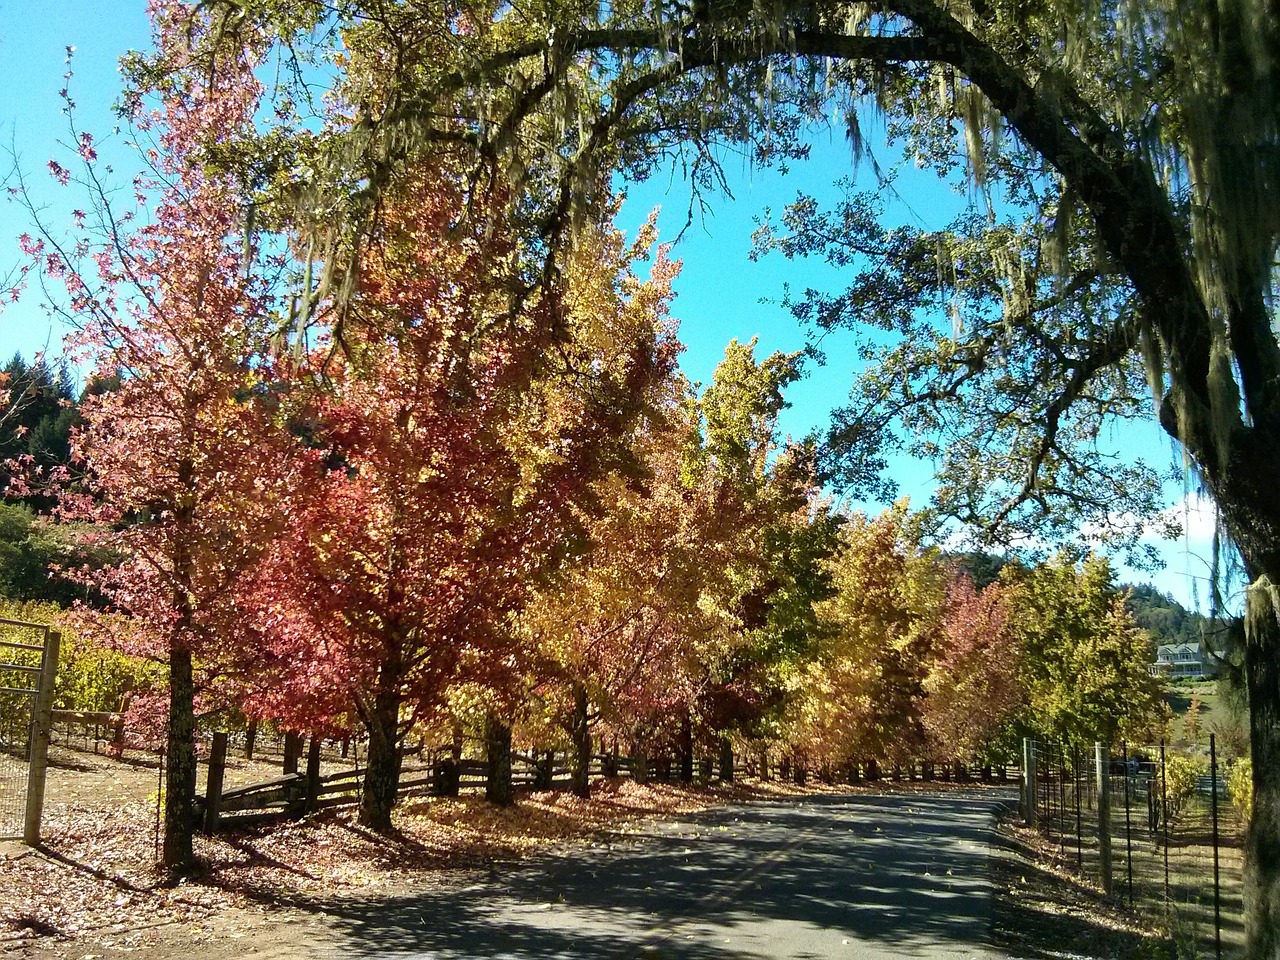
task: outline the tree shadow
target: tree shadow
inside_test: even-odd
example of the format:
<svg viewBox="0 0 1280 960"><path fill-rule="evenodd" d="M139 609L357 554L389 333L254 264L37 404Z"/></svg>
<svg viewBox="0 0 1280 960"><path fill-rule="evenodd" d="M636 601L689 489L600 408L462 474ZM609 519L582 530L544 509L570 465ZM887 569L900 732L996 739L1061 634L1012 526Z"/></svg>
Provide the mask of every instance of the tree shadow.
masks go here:
<svg viewBox="0 0 1280 960"><path fill-rule="evenodd" d="M47 761L48 766L55 769L78 773L92 772L96 770L94 766L63 757L58 757L50 755Z"/></svg>
<svg viewBox="0 0 1280 960"><path fill-rule="evenodd" d="M438 958L503 956L508 958L737 957L770 956L784 943L792 957L823 956L854 940L908 953L936 943L977 952L990 943L992 911L986 859L999 797L963 800L936 794L925 796L838 796L749 803L649 827L643 834L608 834L592 849L574 848L516 865L467 885L424 891L374 902L318 901L351 958L420 953Z"/></svg>
<svg viewBox="0 0 1280 960"><path fill-rule="evenodd" d="M84 873L104 882L111 884L123 891L133 893L148 894L154 892L151 888L138 885L119 875L110 873L70 857L42 843L37 848L41 854L50 860L60 863L76 871Z"/></svg>
<svg viewBox="0 0 1280 960"><path fill-rule="evenodd" d="M1085 960L1173 960L1175 954L1170 943L1154 931L1142 928L1113 901L1106 898L1097 889L1075 877L1056 872L1037 861L1035 853L1002 831L993 839L990 866L994 892L993 941L1012 956L1034 960L1064 957L1064 945L1070 945L1071 954Z"/></svg>

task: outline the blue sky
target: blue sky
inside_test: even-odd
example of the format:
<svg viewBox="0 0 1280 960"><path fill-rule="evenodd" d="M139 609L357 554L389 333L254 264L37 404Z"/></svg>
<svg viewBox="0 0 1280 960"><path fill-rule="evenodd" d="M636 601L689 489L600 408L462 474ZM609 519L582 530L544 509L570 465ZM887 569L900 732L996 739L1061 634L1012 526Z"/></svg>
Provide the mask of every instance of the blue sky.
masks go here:
<svg viewBox="0 0 1280 960"><path fill-rule="evenodd" d="M731 157L725 163L735 198L712 197L713 212L688 228L674 254L685 262L674 307L688 349L681 360L690 379L707 382L729 339L759 337L758 354L802 349L806 334L780 306L766 301L780 297L785 281L796 287L836 285L839 275L822 264L792 262L775 255L753 264L747 256L756 219L767 206L777 211L799 191L835 199L834 181L851 174L850 153L839 131L819 136L810 162L792 165L788 173L754 169ZM93 133L102 158L118 163L121 183L128 183L129 152L113 133L115 119L109 109L119 92L118 58L126 49L146 47L149 35L143 0L62 0L58 4L0 1L0 145L17 153L38 205L47 205L50 217L66 216L73 203L66 191L55 188L45 170L45 161L60 154L58 143L68 138L61 97L67 46L75 47L70 88L80 127ZM855 371L853 356L838 337L825 343L828 363L791 388L782 428L797 436L822 429L832 409L844 401ZM1168 566L1154 577L1121 570L1123 579L1149 579L1185 603L1207 596L1202 581L1206 574L1211 521L1202 503L1174 505L1187 522L1189 534L1180 542L1163 546ZM63 330L40 309L38 296L31 293L0 316L0 355L58 353ZM629 188L621 219L624 229L640 223L654 206L662 207L658 225L664 238L673 238L685 223L689 192L685 183L659 177ZM905 169L897 185L904 199L890 213L926 227L941 226L962 204L963 198L925 173ZM0 278L20 259L14 238L29 227L27 213L13 202L0 204ZM903 492L922 505L930 489L929 465L900 461L893 468ZM1175 456L1158 428L1152 423L1137 427L1134 441L1149 458ZM859 186L874 185L864 163ZM1171 505L1179 501L1181 490L1170 491ZM0 158L0 170L9 168L8 157Z"/></svg>

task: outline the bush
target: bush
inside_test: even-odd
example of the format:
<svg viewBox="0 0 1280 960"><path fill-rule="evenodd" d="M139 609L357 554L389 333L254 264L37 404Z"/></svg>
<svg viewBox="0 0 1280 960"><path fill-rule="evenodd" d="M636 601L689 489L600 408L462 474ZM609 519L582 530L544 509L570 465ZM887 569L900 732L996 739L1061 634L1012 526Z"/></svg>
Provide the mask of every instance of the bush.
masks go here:
<svg viewBox="0 0 1280 960"><path fill-rule="evenodd" d="M1199 777L1207 772L1203 761L1185 755L1171 754L1166 757L1163 788L1164 792L1168 819L1170 823L1174 822L1180 817L1189 801L1194 797Z"/></svg>
<svg viewBox="0 0 1280 960"><path fill-rule="evenodd" d="M151 688L164 681L163 669L157 664L124 654L97 643L67 625L65 612L53 603L0 603L0 617L34 623L55 626L63 633L54 690L54 705L56 709L92 712L115 712L121 710L127 693Z"/></svg>
<svg viewBox="0 0 1280 960"><path fill-rule="evenodd" d="M1227 776L1227 790L1233 807L1242 822L1247 825L1250 821L1253 808L1253 784L1251 759L1243 756L1231 766Z"/></svg>

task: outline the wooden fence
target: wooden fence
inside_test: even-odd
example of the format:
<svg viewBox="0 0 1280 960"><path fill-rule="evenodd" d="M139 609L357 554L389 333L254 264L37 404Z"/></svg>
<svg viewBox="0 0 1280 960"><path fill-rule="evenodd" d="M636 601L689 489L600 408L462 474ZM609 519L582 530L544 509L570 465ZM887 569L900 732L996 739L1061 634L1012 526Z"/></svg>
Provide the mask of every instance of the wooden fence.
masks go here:
<svg viewBox="0 0 1280 960"><path fill-rule="evenodd" d="M364 771L359 767L322 775L320 771L321 742L313 738L308 745L306 771L298 770L301 744L284 752L285 773L276 779L230 790L221 789L227 749L227 734L215 734L209 760L208 786L204 797L197 798L197 812L207 833L282 819L298 818L325 808L358 804ZM948 782L1010 782L1010 771L1002 767L971 770L960 764L928 762L886 765L872 761L847 765L838 772L819 770L811 774L821 782L935 781ZM420 748L409 751L399 782L400 795L446 795L487 788L488 763L467 758L456 764L445 755L437 754L424 764ZM511 753L511 787L526 790L558 790L570 787L572 773L567 752ZM639 763L633 758L612 753L592 754L589 777L634 777ZM702 783L731 780L736 776L768 774L754 762L736 763L732 771L719 769L712 760L703 758L694 765L695 779ZM662 782L673 782L680 764L671 756L660 756L646 762L646 779ZM782 778L804 783L811 775L810 771L784 763L775 771Z"/></svg>

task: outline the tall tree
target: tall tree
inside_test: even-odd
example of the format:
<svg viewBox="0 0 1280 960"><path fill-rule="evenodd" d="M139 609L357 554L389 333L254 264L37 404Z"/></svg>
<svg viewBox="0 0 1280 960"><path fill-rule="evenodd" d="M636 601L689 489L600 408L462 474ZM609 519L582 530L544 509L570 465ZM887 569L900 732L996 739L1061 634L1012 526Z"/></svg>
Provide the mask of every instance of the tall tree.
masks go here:
<svg viewBox="0 0 1280 960"><path fill-rule="evenodd" d="M466 209L460 179L426 164L412 170L383 216L341 332L343 352L321 356L331 385L315 400L311 430L316 473L303 481L297 522L275 551L269 593L312 621L319 648L299 663L308 688L313 661L323 658L371 738L359 818L368 826L388 830L398 787L401 741L415 723L445 709L448 689L463 682L488 689L495 705L515 697L528 657L510 623L535 590L583 547L592 482L629 461L626 436L649 400L652 380L667 377L674 355L661 334L673 266L660 255L649 281L640 281L631 268L653 239L651 230L631 249L606 222L584 229L563 283L536 298L513 301L513 229L499 197L488 210ZM511 720L496 714L486 726L494 731Z"/></svg>
<svg viewBox="0 0 1280 960"><path fill-rule="evenodd" d="M943 756L1005 762L1013 751L1008 733L1027 699L1023 683L1021 649L1011 618L1009 589L996 581L978 591L969 577L962 575L949 584L937 643L924 686L928 695L923 719L931 748Z"/></svg>
<svg viewBox="0 0 1280 960"><path fill-rule="evenodd" d="M65 366L52 367L42 357L29 364L16 354L0 373L0 381L8 391L6 408L0 411L0 490L8 489L16 468L19 481L33 474L38 477L69 465L71 430L77 419L72 382ZM37 483L22 500L38 511L48 512L55 500Z"/></svg>
<svg viewBox="0 0 1280 960"><path fill-rule="evenodd" d="M86 485L68 487L61 506L66 513L99 525L91 538L121 558L95 579L114 609L134 619L120 639L132 652L158 659L168 668L164 864L180 870L192 866L196 775L195 710L201 660L241 637L236 595L279 516L274 501L288 444L275 443L268 383L272 375L262 334L272 315L266 285L253 266L259 238L244 231L244 183L204 162L206 149L232 144L250 129L261 91L252 74L256 54L249 44L218 45L208 24L192 22L178 5L158 3L153 6L156 42L189 68L171 78L158 111L140 113L136 120L156 136L156 181L137 183L138 205L155 199L148 216L107 207L101 190L93 217L76 216L82 232L69 244L51 234L22 241L47 274L66 288L65 309L80 329L73 342L74 353L119 387L85 397L71 451ZM101 184L92 137L85 132L76 136L84 183ZM208 41L211 52L196 65L189 61L190 44ZM69 171L53 160L49 170L59 182L70 179ZM106 235L90 232L96 222Z"/></svg>
<svg viewBox="0 0 1280 960"><path fill-rule="evenodd" d="M960 265L975 268L1003 325L975 323L944 347L935 390L911 380L913 402L966 398L965 384L990 385L989 403L968 406L997 413L1022 441L1015 457L996 457L993 474L984 444L965 446L954 463L979 500L991 490L999 504L970 512L975 520L1033 518L1064 495L1102 518L1109 506L1088 487L1141 497L1089 449L1097 419L1135 407L1134 358L1143 357L1161 421L1217 502L1251 581L1245 661L1253 734L1255 804L1247 855L1250 956L1273 957L1280 949L1280 504L1270 494L1280 443L1280 349L1274 334L1272 292L1280 213L1274 155L1280 118L1280 20L1272 0L1163 0L1119 11L1061 1L1033 8L1008 0L897 0L873 6L839 0L673 4L642 1L604 5L480 3L448 8L356 3L343 6L338 20L386 33L384 50L413 50L403 37L429 36L445 56L428 68L405 69L405 58L391 58L396 90L340 134L356 149L336 150L317 169L320 182L371 185L349 208L365 221L395 160L444 137L477 157L503 156L545 195L547 236L574 216L601 168L622 160L637 174L649 173L665 149L685 150L696 181L714 183L716 143L726 139L748 144L762 160L803 153L798 137L808 120L841 109L856 148L863 142L857 107L874 101L913 153L949 172L966 160L971 178L1020 210L1013 230L987 229L982 216L956 233L977 240ZM307 17L273 0L238 5L292 34ZM1030 408L998 402L1002 387L1026 393ZM1054 321L1064 310L1092 320L1081 327ZM469 118L467 137L447 128L460 114ZM894 276L921 262L907 248ZM327 8L304 4L313 23Z"/></svg>
<svg viewBox="0 0 1280 960"><path fill-rule="evenodd" d="M1080 565L1064 554L1013 579L1009 596L1011 628L1019 640L1022 680L1027 690L1026 726L1045 736L1083 746L1094 742L1115 743L1119 738L1144 739L1163 718L1162 684L1148 669L1153 658L1149 635L1132 620L1114 583L1110 564L1100 556L1089 556Z"/></svg>
<svg viewBox="0 0 1280 960"><path fill-rule="evenodd" d="M672 380L667 400L637 431L632 444L643 473L639 478L615 474L595 484L600 509L589 525L591 549L564 580L542 591L523 617L523 625L537 649L539 690L572 746L573 791L583 796L589 795L588 769L592 732L602 719L631 742L642 757L652 751L663 727L664 714L689 708L698 687L695 651L698 644L724 627L723 618L701 603L718 560L724 559L728 520L705 487L685 483L682 458L689 431L682 380Z"/></svg>
<svg viewBox="0 0 1280 960"><path fill-rule="evenodd" d="M908 514L904 500L874 519L855 514L842 530L839 547L830 564L835 595L818 608L829 635L804 682L809 694L801 716L798 737L824 759L836 765L852 759L902 760L921 755L925 742L925 682L939 639L947 576L936 549L923 544L920 517Z"/></svg>

